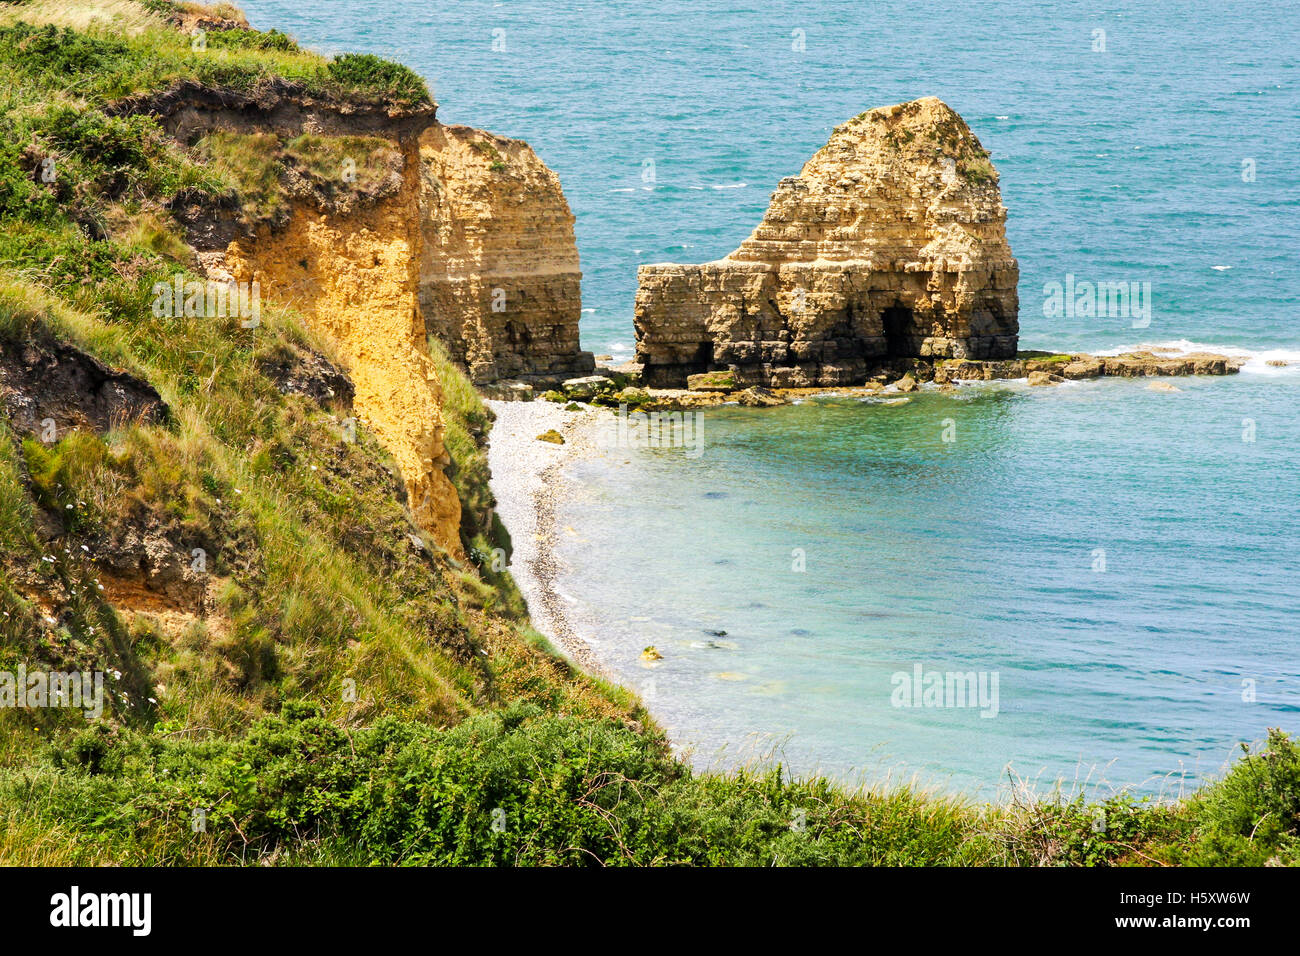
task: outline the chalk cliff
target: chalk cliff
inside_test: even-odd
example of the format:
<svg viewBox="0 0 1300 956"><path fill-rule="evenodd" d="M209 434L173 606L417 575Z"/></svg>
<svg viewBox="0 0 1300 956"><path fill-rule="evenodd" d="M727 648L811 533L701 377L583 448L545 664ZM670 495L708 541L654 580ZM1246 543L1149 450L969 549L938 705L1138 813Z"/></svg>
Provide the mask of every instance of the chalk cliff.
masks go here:
<svg viewBox="0 0 1300 956"><path fill-rule="evenodd" d="M509 379L548 384L594 371L592 354L580 351L578 331L581 274L573 227L574 220L554 172L546 167L527 144L468 127L436 125L421 138L422 179L421 206L422 248L418 297L430 331L445 343L454 361L465 367L476 384Z"/></svg>
<svg viewBox="0 0 1300 956"><path fill-rule="evenodd" d="M737 384L782 387L851 385L863 382L873 369L897 359L936 357L986 359L1014 357L1018 343L1018 267L1007 242L997 174L982 146L958 114L934 97L865 112L836 128L828 143L807 162L800 174L780 181L762 222L734 253L716 262L694 265L662 264L641 266L635 306L637 352L648 386L682 387L689 374L729 370Z"/></svg>

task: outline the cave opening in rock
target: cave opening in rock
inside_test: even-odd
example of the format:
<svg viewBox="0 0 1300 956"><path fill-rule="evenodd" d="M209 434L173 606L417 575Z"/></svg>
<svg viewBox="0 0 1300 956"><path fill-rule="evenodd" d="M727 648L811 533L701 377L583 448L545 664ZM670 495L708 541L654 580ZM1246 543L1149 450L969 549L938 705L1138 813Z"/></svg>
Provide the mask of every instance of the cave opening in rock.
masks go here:
<svg viewBox="0 0 1300 956"><path fill-rule="evenodd" d="M914 342L915 322L912 308L900 305L895 305L885 309L882 314L882 321L886 346L886 354L888 358L912 357L916 354Z"/></svg>

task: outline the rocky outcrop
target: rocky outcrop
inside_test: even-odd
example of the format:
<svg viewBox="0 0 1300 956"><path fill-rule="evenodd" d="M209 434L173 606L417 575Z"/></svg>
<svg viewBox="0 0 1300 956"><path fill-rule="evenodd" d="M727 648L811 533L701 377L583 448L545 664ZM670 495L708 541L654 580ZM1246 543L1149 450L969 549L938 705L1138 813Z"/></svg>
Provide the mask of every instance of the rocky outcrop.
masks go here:
<svg viewBox="0 0 1300 956"><path fill-rule="evenodd" d="M37 435L47 442L61 438L72 428L100 432L137 423L156 424L167 422L170 412L160 395L149 383L122 370L112 368L77 347L56 339L44 330L35 330L30 338L0 342L0 409L18 435Z"/></svg>
<svg viewBox="0 0 1300 956"><path fill-rule="evenodd" d="M420 304L430 330L478 385L506 379L547 385L594 370L593 357L579 348L580 286L581 274L571 213L556 176L526 144L467 127L437 125L422 136Z"/></svg>
<svg viewBox="0 0 1300 956"><path fill-rule="evenodd" d="M1031 384L1049 384L1061 381L1116 377L1185 376L1195 375L1218 376L1236 374L1245 360L1216 353L1201 352L1164 354L1148 351L1135 351L1112 356L1096 356L1084 353L1055 354L1028 352L1013 360L995 361L950 360L936 363L929 377L939 385L957 381L988 380L1029 378Z"/></svg>
<svg viewBox="0 0 1300 956"><path fill-rule="evenodd" d="M263 298L296 308L336 348L356 396L274 366L265 370L282 387L306 388L319 402L352 401L360 424L371 429L400 466L413 517L452 556L462 557L460 502L445 469L453 466L443 440L442 391L427 343L433 334L480 384L508 378L548 384L593 371L592 357L577 348L581 276L573 233L573 219L555 176L525 144L468 128L437 125L433 105L398 107L386 103L335 99L274 79L243 93L183 83L161 94L122 101L116 111L151 113L172 136L192 146L214 131L243 138L244 148L265 152L280 171L272 212L255 215L234 199L182 195L174 210L210 279L259 283Z"/></svg>
<svg viewBox="0 0 1300 956"><path fill-rule="evenodd" d="M836 128L830 140L796 176L781 180L761 225L734 253L716 262L699 265L642 265L635 307L638 357L648 386L682 387L690 374L729 370L737 384L779 387L838 386L861 383L880 365L904 358L1010 358L1017 354L1018 267L1007 242L997 175L985 151L962 119L938 99L927 98L864 113Z"/></svg>

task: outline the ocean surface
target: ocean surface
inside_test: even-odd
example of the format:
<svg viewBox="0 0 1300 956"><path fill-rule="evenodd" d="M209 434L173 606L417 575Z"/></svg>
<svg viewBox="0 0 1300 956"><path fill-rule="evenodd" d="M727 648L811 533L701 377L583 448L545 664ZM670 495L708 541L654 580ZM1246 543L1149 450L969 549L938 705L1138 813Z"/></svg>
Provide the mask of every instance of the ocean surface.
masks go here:
<svg viewBox="0 0 1300 956"><path fill-rule="evenodd" d="M630 359L637 264L717 259L736 247L760 219L777 180L797 172L838 123L868 108L936 94L963 115L998 165L1011 245L1021 264L1021 347L1101 351L1146 345L1231 351L1249 360L1238 377L1176 381L1180 393L1151 392L1142 381L1105 381L1038 390L1010 383L919 395L903 405L830 398L772 411L712 410L704 416L700 455L683 448L620 448L573 471L583 490L563 517L564 589L613 672L642 692L675 741L705 767L776 755L800 772L819 770L856 780L903 779L988 796L1012 778L1171 793L1219 771L1238 741L1259 739L1270 725L1300 732L1300 279L1300 21L1292 2L1089 3L611 2L606 3L244 0L254 26L279 28L321 52L364 51L406 62L430 80L442 119L526 139L559 175L574 213L584 273L584 346ZM1150 318L1048 314L1044 286L1068 279L1149 287ZM947 674L975 674L985 705L906 706L905 690ZM638 658L651 643L664 655L653 665Z"/></svg>

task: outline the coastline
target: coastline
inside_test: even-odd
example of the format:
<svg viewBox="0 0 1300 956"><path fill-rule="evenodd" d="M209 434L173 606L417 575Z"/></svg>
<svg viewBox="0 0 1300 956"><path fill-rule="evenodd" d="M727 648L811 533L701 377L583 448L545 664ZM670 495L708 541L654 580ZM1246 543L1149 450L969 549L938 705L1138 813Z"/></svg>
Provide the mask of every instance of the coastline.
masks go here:
<svg viewBox="0 0 1300 956"><path fill-rule="evenodd" d="M573 610L555 584L561 566L555 550L560 532L556 517L558 506L573 491L563 473L571 463L602 454L596 439L603 411L589 407L571 413L558 404L540 401L484 400L496 417L488 438L488 456L491 473L490 487L497 501L497 512L511 536L513 550L509 570L526 601L533 625L584 672L609 679L610 675L589 643L582 637ZM537 436L553 429L564 437L564 445L539 440Z"/></svg>

